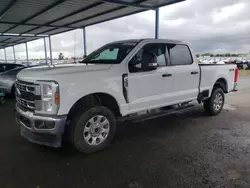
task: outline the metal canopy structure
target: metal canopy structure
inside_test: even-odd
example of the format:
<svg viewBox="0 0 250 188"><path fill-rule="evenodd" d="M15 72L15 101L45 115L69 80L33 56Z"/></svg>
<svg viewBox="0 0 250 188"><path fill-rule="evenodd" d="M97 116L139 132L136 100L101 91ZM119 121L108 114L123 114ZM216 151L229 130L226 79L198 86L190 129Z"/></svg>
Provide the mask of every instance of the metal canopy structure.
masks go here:
<svg viewBox="0 0 250 188"><path fill-rule="evenodd" d="M184 1L186 0L0 0L0 49L27 42L41 38L81 28L84 32L84 38L85 36L85 27L122 17L138 13L149 10L156 10L156 37L158 36L159 10L160 7L169 5Z"/></svg>

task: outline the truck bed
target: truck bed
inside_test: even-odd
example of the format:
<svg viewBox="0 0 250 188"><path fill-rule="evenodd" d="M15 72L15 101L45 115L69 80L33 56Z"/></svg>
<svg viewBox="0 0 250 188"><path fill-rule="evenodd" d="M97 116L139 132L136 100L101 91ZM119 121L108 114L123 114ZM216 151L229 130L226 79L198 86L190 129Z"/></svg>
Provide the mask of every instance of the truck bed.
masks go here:
<svg viewBox="0 0 250 188"><path fill-rule="evenodd" d="M225 82L227 86L227 92L229 92L233 90L234 86L234 78L236 65L232 64L199 64L200 70L201 71L200 78L200 90L201 92L207 90L209 90L209 96L210 96L212 91L212 87L217 80L220 79L224 79Z"/></svg>

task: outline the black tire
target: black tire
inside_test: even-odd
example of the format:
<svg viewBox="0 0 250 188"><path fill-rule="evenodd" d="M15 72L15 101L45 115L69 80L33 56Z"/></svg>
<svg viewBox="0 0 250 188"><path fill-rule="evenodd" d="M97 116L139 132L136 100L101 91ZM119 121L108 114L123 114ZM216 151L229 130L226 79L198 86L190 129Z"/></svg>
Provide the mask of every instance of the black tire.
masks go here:
<svg viewBox="0 0 250 188"><path fill-rule="evenodd" d="M12 86L11 93L11 98L15 98L16 97L15 92L15 86L16 85Z"/></svg>
<svg viewBox="0 0 250 188"><path fill-rule="evenodd" d="M0 105L4 105L5 103L4 97L0 97Z"/></svg>
<svg viewBox="0 0 250 188"><path fill-rule="evenodd" d="M93 107L86 111L81 114L80 114L73 118L69 126L69 135L70 141L77 150L86 154L90 154L104 149L111 145L113 139L116 131L116 122L115 117L112 111L111 111L107 108L103 106L95 106L97 107ZM99 115L104 116L109 122L109 132L106 137L106 138L103 142L99 144L94 146L89 144L84 138L83 133L84 135L84 129L86 125L87 127L87 122L93 117L97 116Z"/></svg>
<svg viewBox="0 0 250 188"><path fill-rule="evenodd" d="M205 112L212 116L218 115L222 110L224 105L225 97L223 90L220 88L215 88L212 93L211 97L205 101L204 100L204 104L203 104ZM219 93L222 97L222 103L219 109L216 109L215 105L214 107L216 97Z"/></svg>
<svg viewBox="0 0 250 188"><path fill-rule="evenodd" d="M211 116L215 116L219 114L223 108L225 100L225 98L224 91L220 88L215 88L212 93L211 97L205 101L204 101L203 105L205 112L209 114ZM219 109L216 109L214 105L216 97L219 93L222 97L222 103Z"/></svg>

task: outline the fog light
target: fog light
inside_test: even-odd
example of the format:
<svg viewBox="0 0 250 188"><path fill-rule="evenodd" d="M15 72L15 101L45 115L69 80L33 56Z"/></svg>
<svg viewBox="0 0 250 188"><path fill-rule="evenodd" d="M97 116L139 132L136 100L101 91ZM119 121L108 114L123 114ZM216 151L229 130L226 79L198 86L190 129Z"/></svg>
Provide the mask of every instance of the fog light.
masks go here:
<svg viewBox="0 0 250 188"><path fill-rule="evenodd" d="M38 129L53 129L55 126L55 122L47 121L42 121L38 120L36 121L35 122L35 128Z"/></svg>

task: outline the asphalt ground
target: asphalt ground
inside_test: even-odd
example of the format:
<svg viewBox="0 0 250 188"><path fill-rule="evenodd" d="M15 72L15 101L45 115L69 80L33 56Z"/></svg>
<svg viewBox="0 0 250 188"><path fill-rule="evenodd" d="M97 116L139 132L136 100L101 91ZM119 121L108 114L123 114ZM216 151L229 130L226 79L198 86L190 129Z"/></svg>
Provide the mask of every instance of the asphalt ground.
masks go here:
<svg viewBox="0 0 250 188"><path fill-rule="evenodd" d="M205 114L200 104L187 111L137 123L119 123L117 130L117 135L111 148L98 153L87 156L77 152L68 145L58 149L43 147L30 143L19 135L19 128L14 121L14 101L8 99L6 105L0 107L0 188L53 188L57 187L64 188L102 188L106 187L125 188L142 188L195 187L199 188L204 187L250 187L250 76L245 75L240 78L239 92L227 94L225 108L221 114L212 118Z"/></svg>

